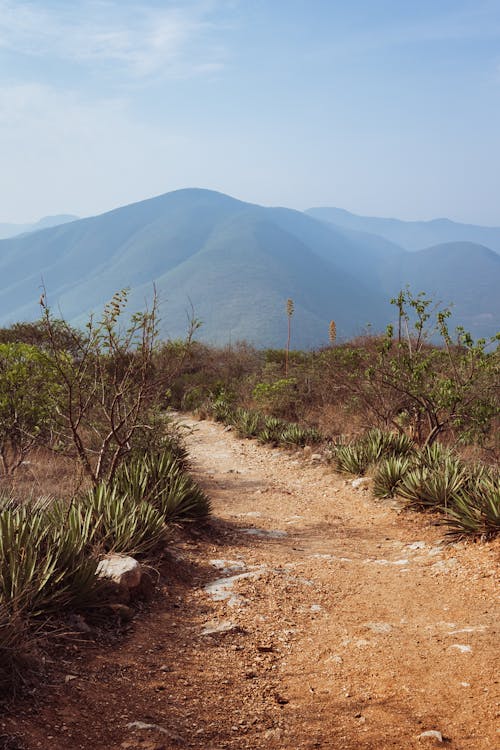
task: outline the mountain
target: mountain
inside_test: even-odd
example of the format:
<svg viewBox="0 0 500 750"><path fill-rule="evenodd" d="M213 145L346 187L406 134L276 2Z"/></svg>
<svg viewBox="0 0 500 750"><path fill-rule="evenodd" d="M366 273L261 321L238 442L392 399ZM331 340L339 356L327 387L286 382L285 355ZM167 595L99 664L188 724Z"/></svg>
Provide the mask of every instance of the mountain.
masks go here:
<svg viewBox="0 0 500 750"><path fill-rule="evenodd" d="M457 223L444 218L427 221L403 221L396 219L360 216L338 208L329 207L310 208L305 212L313 217L346 229L366 232L379 235L407 250L413 251L434 245L452 242L470 242L488 247L500 254L500 227L487 227Z"/></svg>
<svg viewBox="0 0 500 750"><path fill-rule="evenodd" d="M49 306L75 324L82 324L92 311L98 312L115 291L130 286L130 310L142 309L155 283L161 302L161 334L169 338L185 334L190 307L203 322L198 338L218 344L244 339L258 346L283 346L286 340L286 298L294 299L295 310L292 322L292 347L310 347L328 343L328 323L334 318L340 338L358 335L370 322L375 330L381 330L394 314L387 300L408 282L435 294L442 300L456 302L456 323L474 322L476 332L487 334L500 322L500 305L497 292L500 281L500 257L477 244L463 248L439 246L411 254L388 239L365 232L334 226L297 211L249 204L213 191L186 188L96 216L0 241L0 325L37 318L41 283L47 288Z"/></svg>
<svg viewBox="0 0 500 750"><path fill-rule="evenodd" d="M42 218L38 222L31 224L18 224L0 223L0 239L10 238L24 233L31 232L71 222L77 220L78 216L68 215L57 215Z"/></svg>

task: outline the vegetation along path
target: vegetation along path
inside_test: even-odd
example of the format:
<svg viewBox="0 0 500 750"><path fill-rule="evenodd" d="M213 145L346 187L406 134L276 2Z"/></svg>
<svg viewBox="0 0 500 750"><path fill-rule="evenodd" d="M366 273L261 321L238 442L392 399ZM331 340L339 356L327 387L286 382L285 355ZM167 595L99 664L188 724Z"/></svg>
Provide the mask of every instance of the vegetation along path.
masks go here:
<svg viewBox="0 0 500 750"><path fill-rule="evenodd" d="M23 747L159 750L166 748L258 748L399 749L438 745L465 750L497 747L498 667L496 663L494 563L499 544L442 544L443 528L434 526L428 516L404 512L372 499L365 486L357 488L313 457L292 456L239 438L216 423L184 420L191 430L187 439L197 477L214 501L214 518L207 533L177 537L172 550L178 575L173 583L168 582L148 613L134 621L124 641L106 651L88 646L68 661L43 698L26 707L21 718L4 721L4 731L17 734Z"/></svg>

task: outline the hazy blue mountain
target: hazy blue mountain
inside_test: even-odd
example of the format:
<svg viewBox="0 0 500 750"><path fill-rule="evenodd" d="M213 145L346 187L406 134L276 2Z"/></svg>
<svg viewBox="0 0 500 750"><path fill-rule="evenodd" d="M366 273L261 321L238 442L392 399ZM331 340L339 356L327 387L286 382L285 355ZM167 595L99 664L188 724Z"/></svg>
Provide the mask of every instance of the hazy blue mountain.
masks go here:
<svg viewBox="0 0 500 750"><path fill-rule="evenodd" d="M408 250L413 251L434 245L452 242L470 242L483 245L500 254L500 227L487 227L457 223L444 218L427 221L402 221L397 219L359 216L339 208L327 207L307 209L306 214L345 229L362 231L379 235L396 244Z"/></svg>
<svg viewBox="0 0 500 750"><path fill-rule="evenodd" d="M37 222L32 224L22 224L0 223L0 239L10 238L24 233L36 231L43 229L52 227L78 220L78 216L68 215L57 215L53 216L44 217Z"/></svg>
<svg viewBox="0 0 500 750"><path fill-rule="evenodd" d="M485 333L500 320L497 291L500 279L496 256L481 247L469 246L466 252L434 248L413 255L382 237L330 225L303 213L281 208L263 208L209 190L190 189L177 191L99 215L0 242L0 321L2 325L36 318L42 283L47 288L49 305L75 324L82 323L91 311L98 311L117 289L130 286L131 309L142 309L155 281L162 304L162 335L176 337L185 334L190 305L203 323L199 338L216 344L245 339L259 346L283 346L286 339L285 301L290 296L296 304L292 325L292 346L303 347L327 344L329 321L335 319L340 337L360 334L368 323L380 331L394 314L387 301L407 281L456 302L457 322L473 321ZM482 297L480 306L474 296L474 284ZM460 278L471 287L462 292Z"/></svg>
<svg viewBox="0 0 500 750"><path fill-rule="evenodd" d="M455 242L437 245L412 253L408 253L392 268L392 272L388 276L385 289L401 287L409 280L414 291L423 290L436 301L440 301L445 305L452 305L453 319L460 323L475 336L493 335L500 330L500 255L481 245L465 242Z"/></svg>

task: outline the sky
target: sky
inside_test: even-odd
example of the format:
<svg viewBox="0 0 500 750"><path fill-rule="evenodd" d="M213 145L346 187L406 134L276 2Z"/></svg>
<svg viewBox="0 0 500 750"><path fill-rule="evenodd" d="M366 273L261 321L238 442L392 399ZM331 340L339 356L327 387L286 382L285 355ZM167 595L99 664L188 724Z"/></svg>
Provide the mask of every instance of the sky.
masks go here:
<svg viewBox="0 0 500 750"><path fill-rule="evenodd" d="M203 0L144 0L0 0L0 222L26 222L62 212L85 217L182 187L205 187L256 203L303 209L314 206L337 206L360 214L415 219L446 217L463 222L500 225L500 0Z"/></svg>

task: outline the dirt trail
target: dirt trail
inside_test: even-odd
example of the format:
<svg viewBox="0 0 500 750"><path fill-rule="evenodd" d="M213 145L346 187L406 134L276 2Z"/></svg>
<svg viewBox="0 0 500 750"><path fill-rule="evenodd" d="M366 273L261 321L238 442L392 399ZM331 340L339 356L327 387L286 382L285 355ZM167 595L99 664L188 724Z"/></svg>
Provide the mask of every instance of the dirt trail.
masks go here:
<svg viewBox="0 0 500 750"><path fill-rule="evenodd" d="M157 750L184 747L207 750L253 748L290 750L297 748L403 750L442 743L417 737L428 730L440 731L448 748L477 750L498 747L497 723L499 700L494 570L499 545L442 545L443 530L432 526L425 516L398 512L390 504L376 503L365 489L354 489L328 468L236 437L216 424L186 420L192 431L188 438L195 472L213 499L215 518L210 533L177 539L173 553L185 578L166 585L149 612L135 621L121 645L104 650L86 647L60 666L43 696L3 722L5 732L17 734L21 748Z"/></svg>

